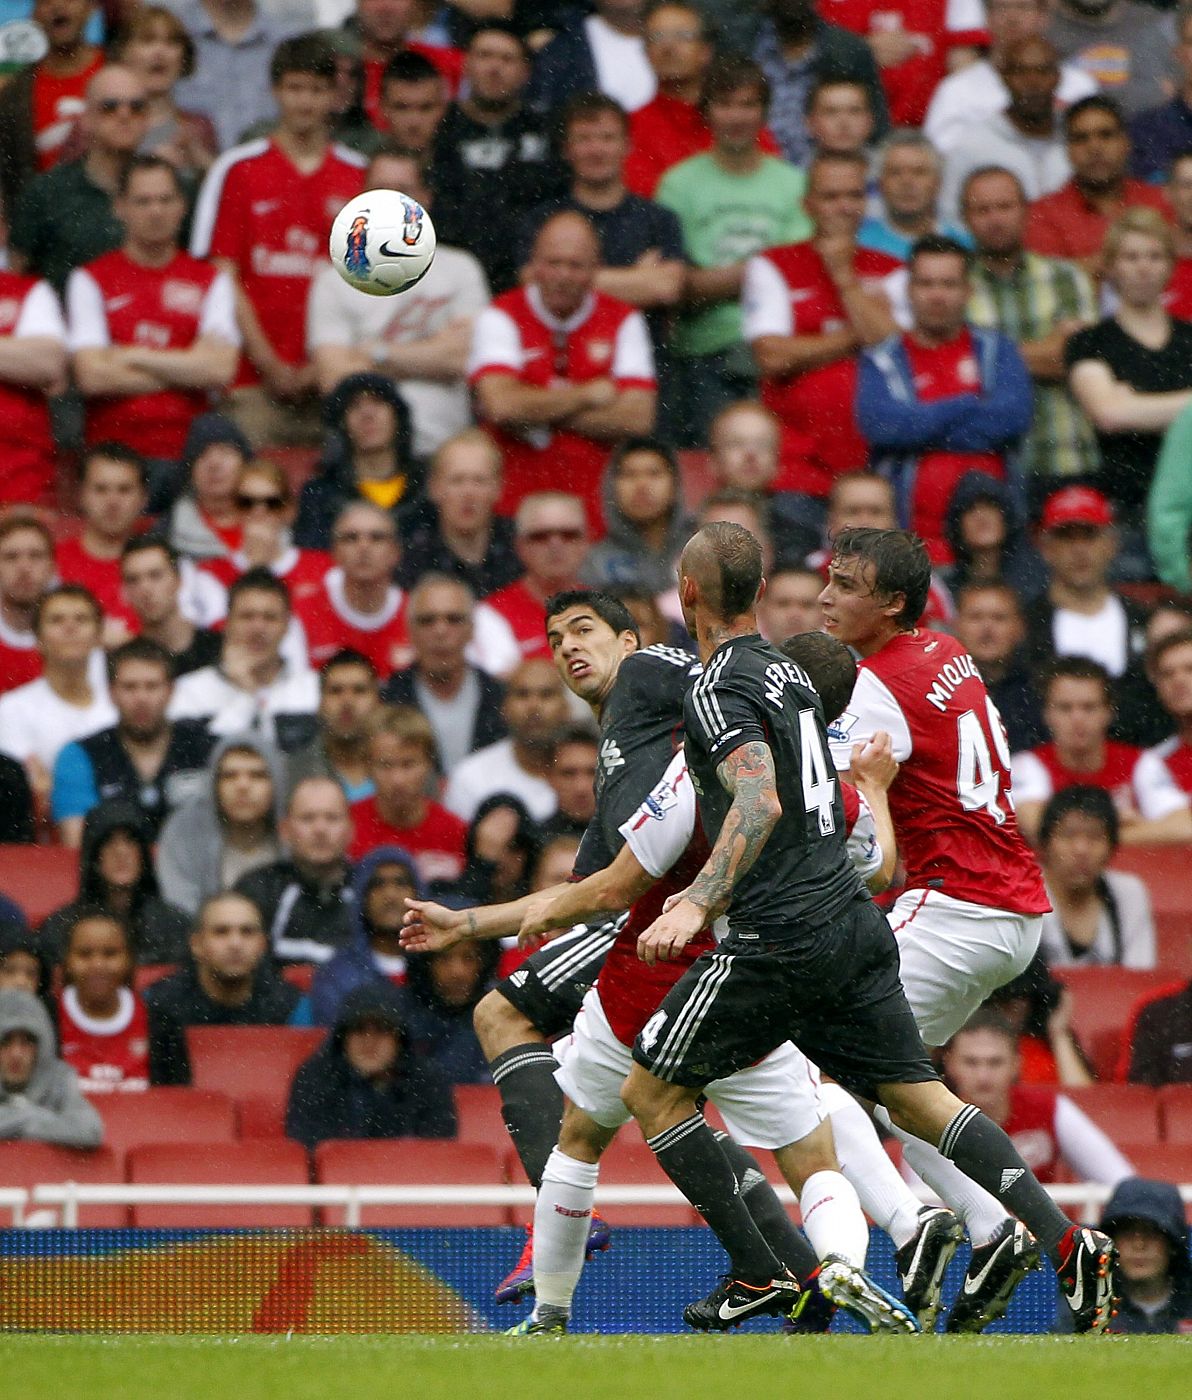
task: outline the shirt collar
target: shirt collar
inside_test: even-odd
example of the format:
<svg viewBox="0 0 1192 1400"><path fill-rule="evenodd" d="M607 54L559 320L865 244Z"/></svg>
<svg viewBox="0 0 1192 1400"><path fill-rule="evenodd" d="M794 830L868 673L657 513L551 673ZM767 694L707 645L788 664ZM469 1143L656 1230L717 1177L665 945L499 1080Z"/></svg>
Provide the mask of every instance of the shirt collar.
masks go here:
<svg viewBox="0 0 1192 1400"><path fill-rule="evenodd" d="M568 334L574 331L586 321L591 314L595 303L594 293L589 293L574 314L565 320L560 320L546 309L539 289L536 284L530 283L527 288L526 296L531 308L536 316L551 330Z"/></svg>

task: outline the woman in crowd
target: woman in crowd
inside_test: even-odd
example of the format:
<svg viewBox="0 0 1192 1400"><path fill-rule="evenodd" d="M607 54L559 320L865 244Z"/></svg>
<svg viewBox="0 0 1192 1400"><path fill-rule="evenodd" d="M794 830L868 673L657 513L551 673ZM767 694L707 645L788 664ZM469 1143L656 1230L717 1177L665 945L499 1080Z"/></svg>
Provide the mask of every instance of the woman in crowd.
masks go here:
<svg viewBox="0 0 1192 1400"><path fill-rule="evenodd" d="M81 906L67 929L62 967L63 989L58 998L57 1018L61 1058L75 1070L81 1087L86 1094L143 1090L148 1087L149 1063L148 1019L144 1004L132 986L135 963L129 931L121 920L98 906Z"/></svg>
<svg viewBox="0 0 1192 1400"><path fill-rule="evenodd" d="M166 8L153 5L134 10L127 24L118 57L141 78L149 98L149 128L141 148L143 152L157 154L169 160L189 182L197 184L220 151L213 122L205 115L179 109L172 93L177 82L193 73L196 59L194 43L179 19Z"/></svg>

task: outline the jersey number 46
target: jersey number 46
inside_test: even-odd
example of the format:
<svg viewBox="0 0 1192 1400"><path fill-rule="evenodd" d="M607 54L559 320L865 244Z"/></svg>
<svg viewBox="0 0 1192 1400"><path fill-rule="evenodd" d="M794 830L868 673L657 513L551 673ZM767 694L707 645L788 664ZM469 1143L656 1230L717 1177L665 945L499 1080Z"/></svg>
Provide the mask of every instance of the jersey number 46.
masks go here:
<svg viewBox="0 0 1192 1400"><path fill-rule="evenodd" d="M1006 822L1007 810L1014 811L1012 793L1009 789L1010 753L1001 717L991 698L985 698L985 716L973 710L964 711L957 719L958 756L957 789L960 802L966 811L986 810L999 826ZM1003 775L1006 781L1006 789L1002 791Z"/></svg>

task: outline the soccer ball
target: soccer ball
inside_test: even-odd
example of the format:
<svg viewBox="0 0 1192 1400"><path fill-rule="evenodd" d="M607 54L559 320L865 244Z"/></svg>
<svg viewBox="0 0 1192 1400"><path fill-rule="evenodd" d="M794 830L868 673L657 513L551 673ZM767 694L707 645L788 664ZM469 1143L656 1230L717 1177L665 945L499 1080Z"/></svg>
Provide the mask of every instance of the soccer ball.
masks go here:
<svg viewBox="0 0 1192 1400"><path fill-rule="evenodd" d="M359 194L342 208L332 224L329 245L330 259L342 278L356 289L374 296L386 296L406 291L428 272L436 251L436 234L429 215L419 203L403 193L388 189L378 189Z"/></svg>

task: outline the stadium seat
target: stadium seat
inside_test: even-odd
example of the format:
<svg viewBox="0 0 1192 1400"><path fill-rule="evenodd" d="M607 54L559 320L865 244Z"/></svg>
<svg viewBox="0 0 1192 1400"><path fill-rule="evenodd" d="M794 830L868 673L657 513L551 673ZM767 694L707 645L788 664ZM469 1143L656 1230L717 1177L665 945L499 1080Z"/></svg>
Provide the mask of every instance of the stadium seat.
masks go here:
<svg viewBox="0 0 1192 1400"><path fill-rule="evenodd" d="M1124 1142L1139 1143L1156 1143L1161 1140L1158 1110L1158 1097L1156 1091L1148 1086L1105 1083L1086 1087L1066 1088L1061 1091L1073 1101L1118 1145Z"/></svg>
<svg viewBox="0 0 1192 1400"><path fill-rule="evenodd" d="M457 1118L457 1139L462 1142L487 1144L503 1155L508 1138L502 1112L499 1092L494 1085L456 1085L453 1092Z"/></svg>
<svg viewBox="0 0 1192 1400"><path fill-rule="evenodd" d="M224 1093L236 1102L246 1098L273 1100L284 1113L292 1080L297 1069L323 1042L326 1032L319 1027L253 1026L198 1026L187 1028L187 1041L194 1088Z"/></svg>
<svg viewBox="0 0 1192 1400"><path fill-rule="evenodd" d="M1170 1145L1192 1146L1192 1085L1171 1085L1158 1090L1163 1140Z"/></svg>
<svg viewBox="0 0 1192 1400"><path fill-rule="evenodd" d="M158 981L172 974L178 970L178 965L170 963L143 964L136 968L134 974L134 984L136 992L141 993Z"/></svg>
<svg viewBox="0 0 1192 1400"><path fill-rule="evenodd" d="M1067 986L1071 996L1073 1028L1099 1079L1110 1080L1116 1074L1124 1036L1135 1003L1142 997L1169 983L1171 976L1160 971L1142 971L1099 966L1095 967L1058 967L1053 970L1055 977Z"/></svg>
<svg viewBox="0 0 1192 1400"><path fill-rule="evenodd" d="M1186 1145L1160 1143L1156 1144L1125 1144L1123 1150L1135 1167L1139 1176L1181 1185L1192 1186L1192 1144ZM1186 1211L1187 1217L1192 1224L1192 1202L1188 1202Z"/></svg>
<svg viewBox="0 0 1192 1400"><path fill-rule="evenodd" d="M1188 910L1170 911L1155 914L1157 953L1157 968L1174 978L1185 979L1192 977L1192 914Z"/></svg>
<svg viewBox="0 0 1192 1400"><path fill-rule="evenodd" d="M505 1180L500 1157L494 1146L453 1141L408 1138L381 1140L330 1140L319 1145L314 1153L316 1181L324 1184L347 1185L502 1185ZM510 1218L507 1206L411 1205L407 1206L373 1206L363 1209L360 1222L368 1227L508 1225ZM344 1224L342 1208L324 1210L324 1224Z"/></svg>
<svg viewBox="0 0 1192 1400"><path fill-rule="evenodd" d="M312 474L319 458L319 449L315 447L289 446L264 446L257 455L273 462L283 468L296 496L305 482Z"/></svg>
<svg viewBox="0 0 1192 1400"><path fill-rule="evenodd" d="M23 909L30 925L35 928L51 913L77 896L79 851L67 847L0 844L0 888Z"/></svg>
<svg viewBox="0 0 1192 1400"><path fill-rule="evenodd" d="M1156 916L1167 913L1187 913L1192 907L1192 862L1182 857L1178 848L1171 846L1136 846L1119 849L1112 863L1114 868L1125 870L1138 875L1147 884Z"/></svg>
<svg viewBox="0 0 1192 1400"><path fill-rule="evenodd" d="M238 1100L235 1105L239 1137L247 1139L284 1137L286 1104L271 1096L247 1096Z"/></svg>
<svg viewBox="0 0 1192 1400"><path fill-rule="evenodd" d="M105 1143L122 1157L131 1150L146 1144L233 1141L235 1137L235 1117L233 1103L226 1095L202 1092L189 1087L161 1086L139 1092L115 1093L97 1097L94 1102L104 1121Z"/></svg>
<svg viewBox="0 0 1192 1400"><path fill-rule="evenodd" d="M308 1185L310 1180L308 1155L302 1146L286 1139L231 1142L154 1143L134 1149L128 1156L128 1178L131 1183L234 1185ZM133 1226L160 1228L201 1227L310 1227L313 1223L312 1207L288 1205L161 1205L135 1205L131 1211Z"/></svg>
<svg viewBox="0 0 1192 1400"><path fill-rule="evenodd" d="M76 1150L33 1141L6 1141L0 1144L0 1183L8 1187L31 1188L37 1185L62 1183L69 1181L93 1184L118 1184L124 1182L123 1155L109 1146L88 1150ZM79 1207L78 1224L83 1227L96 1228L125 1227L128 1223L128 1208L118 1205L92 1205ZM31 1205L30 1212L50 1209Z"/></svg>

